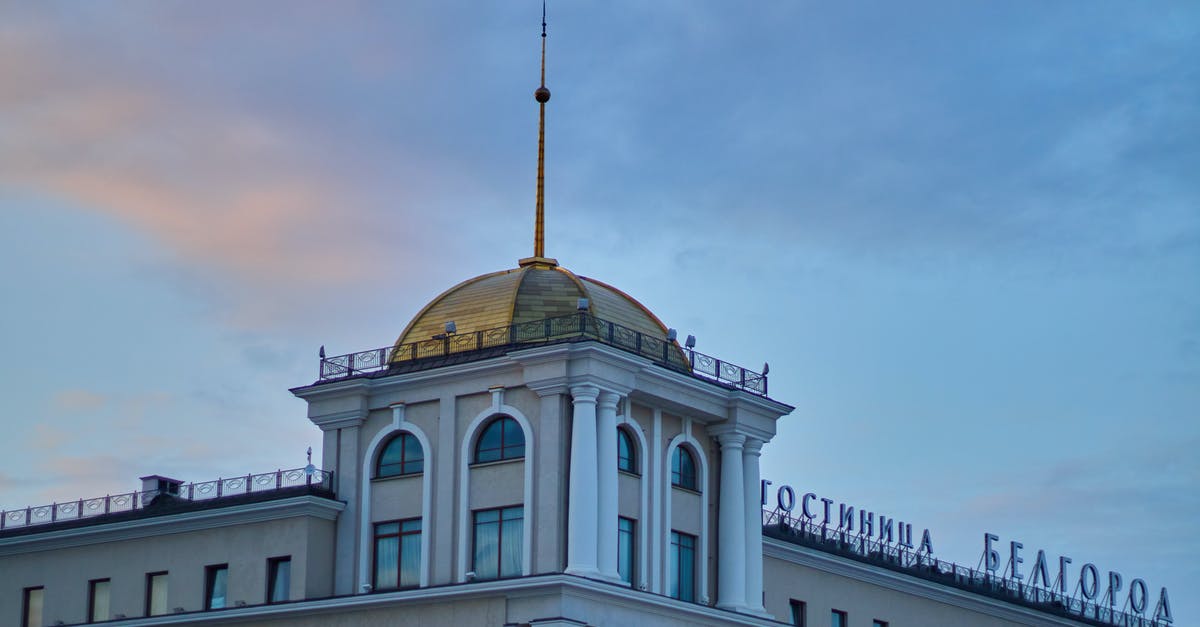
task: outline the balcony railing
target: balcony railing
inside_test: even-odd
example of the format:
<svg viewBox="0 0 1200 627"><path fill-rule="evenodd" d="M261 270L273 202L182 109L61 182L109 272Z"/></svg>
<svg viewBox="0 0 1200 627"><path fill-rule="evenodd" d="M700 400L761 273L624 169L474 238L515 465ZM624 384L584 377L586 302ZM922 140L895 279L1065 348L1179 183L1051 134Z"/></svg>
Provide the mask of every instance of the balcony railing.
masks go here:
<svg viewBox="0 0 1200 627"><path fill-rule="evenodd" d="M318 383L389 370L395 367L409 367L424 360L505 347L518 347L576 340L594 340L649 359L660 366L762 396L767 396L767 377L765 372L761 373L679 346L677 342L663 337L644 333L582 312L569 315L456 334L443 334L430 339L332 357L321 356Z"/></svg>
<svg viewBox="0 0 1200 627"><path fill-rule="evenodd" d="M183 501L204 502L243 495L265 493L304 487L333 492L333 472L307 467L256 474L251 474L181 485L177 494L171 491L170 497ZM164 490L150 490L76 500L0 512L0 531L73 520L87 519L114 513L130 512L146 508L156 496L164 494Z"/></svg>
<svg viewBox="0 0 1200 627"><path fill-rule="evenodd" d="M1166 623L1146 616L1123 611L1091 601L1077 595L1068 596L1056 591L1010 579L1001 578L992 573L967 566L941 560L899 543L886 543L866 535L838 528L834 525L817 524L806 518L778 510L763 509L764 535L874 565L959 589L1006 601L1087 624L1105 627L1171 627Z"/></svg>

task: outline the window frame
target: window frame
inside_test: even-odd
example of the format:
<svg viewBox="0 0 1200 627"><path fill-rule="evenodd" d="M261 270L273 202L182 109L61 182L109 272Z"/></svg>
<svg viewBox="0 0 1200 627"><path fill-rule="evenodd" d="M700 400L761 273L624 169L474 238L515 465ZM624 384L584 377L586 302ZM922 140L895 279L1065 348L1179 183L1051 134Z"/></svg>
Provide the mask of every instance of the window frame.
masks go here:
<svg viewBox="0 0 1200 627"><path fill-rule="evenodd" d="M425 451L419 439L412 433L408 431L401 431L386 440L375 461L374 470L374 478L378 479L400 477L420 476L424 471ZM400 449L400 461L395 464L388 464L388 466L399 466L399 472L384 472L384 458L388 451L393 445L398 445ZM420 452L420 459L412 460L408 458L408 448L407 444L410 440ZM420 464L416 470L406 469L409 464Z"/></svg>
<svg viewBox="0 0 1200 627"><path fill-rule="evenodd" d="M145 617L164 615L168 613L169 602L167 600L167 594L169 594L169 571L155 571L153 572L147 572L145 576L145 594L144 615ZM154 583L161 576L164 588L164 604L163 611L159 613L153 613Z"/></svg>
<svg viewBox="0 0 1200 627"><path fill-rule="evenodd" d="M886 621L878 619L872 619L872 627L889 627L890 625L889 621Z"/></svg>
<svg viewBox="0 0 1200 627"><path fill-rule="evenodd" d="M519 422L511 416L506 414L500 414L488 420L478 432L478 436L474 444L472 452L472 465L521 460L525 459L527 444L525 433ZM497 451L497 457L493 459L481 459L482 444L488 432L499 425L500 429L499 447L489 447L486 451ZM519 444L506 442L506 434L510 437L519 436ZM515 451L518 447L520 451L518 455Z"/></svg>
<svg viewBox="0 0 1200 627"><path fill-rule="evenodd" d="M228 588L229 568L227 563L223 564L215 564L205 566L205 585L204 610L223 609L229 607L228 598ZM216 591L218 574L224 573L223 589L221 599L221 605L218 606L214 605L214 595Z"/></svg>
<svg viewBox="0 0 1200 627"><path fill-rule="evenodd" d="M634 588L638 585L638 573L637 520L629 517L618 516L618 556L617 561L619 574L622 561L622 540L627 537L628 551L629 579L622 577L621 580ZM624 523L628 523L628 531L622 528Z"/></svg>
<svg viewBox="0 0 1200 627"><path fill-rule="evenodd" d="M806 627L807 623L807 605L805 601L794 599L789 599L789 606L791 613L791 624L796 627Z"/></svg>
<svg viewBox="0 0 1200 627"><path fill-rule="evenodd" d="M420 561L420 547L421 535L424 531L422 517L408 518L376 522L372 526L372 577L371 581L372 589L387 590L411 589L419 586L422 565ZM390 538L396 538L397 545L396 554L396 586L383 588L378 584L379 566L379 540ZM418 566L415 576L417 583L403 585L404 578L403 565L405 554L403 548L405 536L417 536ZM395 533L380 534L379 528L385 525L396 525L397 529ZM416 529L405 529L406 524L416 523Z"/></svg>
<svg viewBox="0 0 1200 627"><path fill-rule="evenodd" d="M831 622L830 620L831 627L848 627L848 613L845 611L837 609L831 609Z"/></svg>
<svg viewBox="0 0 1200 627"><path fill-rule="evenodd" d="M87 623L92 623L110 620L111 616L111 578L89 579L88 587ZM96 615L97 584L109 584L106 592L108 595L107 603L109 607L108 616L97 618Z"/></svg>
<svg viewBox="0 0 1200 627"><path fill-rule="evenodd" d="M41 627L45 620L45 586L32 586L23 588L22 600L21 627ZM38 619L37 624L31 621L32 597L35 592L39 593L38 606Z"/></svg>
<svg viewBox="0 0 1200 627"><path fill-rule="evenodd" d="M618 425L617 430L618 471L625 472L634 475L640 475L638 452L634 439L627 428ZM628 453L625 457L621 453L623 446Z"/></svg>
<svg viewBox="0 0 1200 627"><path fill-rule="evenodd" d="M267 563L267 584L265 598L267 604L273 604L285 602L290 600L291 574L291 555L268 558ZM285 598L279 599L274 597L274 592L278 578L280 565L287 563L288 577L287 585L284 591Z"/></svg>
<svg viewBox="0 0 1200 627"><path fill-rule="evenodd" d="M670 553L668 557L670 564L670 582L675 589L668 591L670 597L687 602L696 602L696 587L697 583L696 570L697 565L696 552L698 541L697 536L672 529L670 537ZM685 550L690 557L690 573L686 595L682 574ZM684 539L689 540L690 546L685 546Z"/></svg>
<svg viewBox="0 0 1200 627"><path fill-rule="evenodd" d="M699 472L697 467L696 456L689 447L682 445L678 445L672 455L671 479L672 487L697 492L699 492ZM691 465L691 471L689 475L685 475L683 471L683 455L687 455Z"/></svg>
<svg viewBox="0 0 1200 627"><path fill-rule="evenodd" d="M525 529L524 508L523 504L518 504L503 507L472 510L472 528L471 571L476 573L477 580L496 580L523 576L524 550L524 533ZM479 515L493 512L497 512L499 516L496 521L486 521L481 524L496 524L496 577L484 577L479 574L480 524ZM520 549L522 560L522 564L516 573L505 573L503 569L504 563L504 547L505 523L511 524L520 523L520 533L516 534L517 542L521 544ZM512 518L505 516L515 514Z"/></svg>

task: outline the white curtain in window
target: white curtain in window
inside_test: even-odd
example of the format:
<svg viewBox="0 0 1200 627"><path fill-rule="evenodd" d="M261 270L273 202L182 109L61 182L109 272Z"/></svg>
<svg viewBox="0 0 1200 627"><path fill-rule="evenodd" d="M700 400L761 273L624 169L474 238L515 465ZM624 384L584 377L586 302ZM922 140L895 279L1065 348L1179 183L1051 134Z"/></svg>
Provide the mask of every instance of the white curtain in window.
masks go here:
<svg viewBox="0 0 1200 627"><path fill-rule="evenodd" d="M523 548L523 520L519 517L514 520L505 520L502 525L501 552L501 576L518 576L522 574ZM511 512L521 516L521 508L512 508L504 512L507 516Z"/></svg>
<svg viewBox="0 0 1200 627"><path fill-rule="evenodd" d="M398 577L397 566L399 554L399 538L393 537L380 538L376 540L376 567L375 588L384 589L398 587Z"/></svg>

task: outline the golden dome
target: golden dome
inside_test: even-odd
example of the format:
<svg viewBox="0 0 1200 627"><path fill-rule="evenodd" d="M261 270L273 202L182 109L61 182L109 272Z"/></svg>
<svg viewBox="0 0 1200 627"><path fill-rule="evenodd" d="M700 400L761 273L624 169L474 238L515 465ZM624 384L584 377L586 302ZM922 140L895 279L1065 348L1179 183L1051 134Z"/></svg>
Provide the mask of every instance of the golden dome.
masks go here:
<svg viewBox="0 0 1200 627"><path fill-rule="evenodd" d="M662 322L640 303L617 288L584 276L579 276L540 257L523 260L521 267L482 275L465 281L444 292L427 305L413 319L399 336L394 348L443 337L448 322L455 322L455 334L460 335L578 313L579 298L588 298L588 314L661 341L667 336L667 329ZM408 359L409 351L395 351L392 361ZM683 356L677 343L672 347L680 359ZM538 263L526 263L536 258Z"/></svg>

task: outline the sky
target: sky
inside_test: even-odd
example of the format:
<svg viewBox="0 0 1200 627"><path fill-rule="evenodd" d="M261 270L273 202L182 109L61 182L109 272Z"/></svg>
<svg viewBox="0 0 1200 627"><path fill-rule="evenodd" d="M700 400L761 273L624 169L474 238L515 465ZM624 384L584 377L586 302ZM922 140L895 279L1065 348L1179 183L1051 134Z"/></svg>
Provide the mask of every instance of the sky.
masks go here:
<svg viewBox="0 0 1200 627"><path fill-rule="evenodd" d="M1200 6L1190 2L724 2L616 0L603 3L551 3L547 86L547 253L575 272L617 285L697 343L697 350L753 368L769 361L771 396L796 407L764 450L763 477L929 528L940 558L975 566L987 531L1025 544L1027 567L1038 549L1146 580L1152 592L1168 587L1177 624L1197 621L1200 603L1187 594L1200 583L1200 131ZM338 354L390 345L421 307L448 286L532 255L540 6L536 2L340 3L304 2L202 3L133 1L121 3L0 2L0 324L3 338L0 508L132 491L143 474L164 474L189 481L301 466L321 438L288 388L314 382L319 346Z"/></svg>

